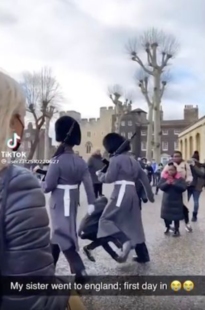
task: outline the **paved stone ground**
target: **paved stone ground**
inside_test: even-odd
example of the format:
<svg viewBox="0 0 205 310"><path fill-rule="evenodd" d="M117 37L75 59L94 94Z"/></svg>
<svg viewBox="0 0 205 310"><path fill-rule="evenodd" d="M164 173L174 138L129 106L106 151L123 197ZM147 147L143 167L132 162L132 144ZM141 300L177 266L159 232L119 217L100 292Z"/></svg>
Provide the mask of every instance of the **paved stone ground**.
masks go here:
<svg viewBox="0 0 205 310"><path fill-rule="evenodd" d="M205 275L205 210L204 206L205 202L205 193L203 193L200 203L199 221L193 224L193 233L186 233L184 227L184 222L181 223L181 238L175 238L164 236L164 227L163 222L160 218L161 193L159 193L154 204L149 203L144 205L142 209L144 226L146 234L148 248L150 252L151 262L142 266L131 261L131 256L125 264L118 264L111 259L101 248L97 249L94 253L97 263L92 263L81 253L89 274L92 275ZM109 309L116 310L143 310L147 309L160 310L184 309L189 310L205 310L205 297L178 297L167 296L165 297L158 296L144 297L129 297L131 296L123 297L100 297L95 296L89 297L83 297L87 310L105 310ZM62 255L57 266L57 274L65 275L69 275L69 266ZM79 208L79 221L85 213L87 205L84 191L82 188L81 195L81 205ZM108 198L112 189L111 185L104 187L104 192ZM90 241L80 241L81 247ZM190 207L191 213L193 203L191 201Z"/></svg>

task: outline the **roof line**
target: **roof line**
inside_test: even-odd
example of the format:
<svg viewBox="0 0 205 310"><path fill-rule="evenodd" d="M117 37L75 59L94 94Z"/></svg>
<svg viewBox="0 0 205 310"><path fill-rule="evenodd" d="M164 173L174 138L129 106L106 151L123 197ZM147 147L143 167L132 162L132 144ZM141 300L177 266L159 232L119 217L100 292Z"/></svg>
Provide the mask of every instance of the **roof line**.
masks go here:
<svg viewBox="0 0 205 310"><path fill-rule="evenodd" d="M179 135L179 136L185 131L189 128L196 124L202 120L205 119L205 115L203 116L196 121L198 122L193 122L192 124L188 126L184 129L183 130Z"/></svg>

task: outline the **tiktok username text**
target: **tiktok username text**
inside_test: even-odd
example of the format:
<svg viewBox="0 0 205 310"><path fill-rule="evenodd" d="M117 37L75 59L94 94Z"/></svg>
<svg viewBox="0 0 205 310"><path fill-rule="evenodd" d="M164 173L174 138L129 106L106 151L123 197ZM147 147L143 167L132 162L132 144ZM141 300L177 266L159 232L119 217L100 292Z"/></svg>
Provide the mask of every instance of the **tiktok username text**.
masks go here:
<svg viewBox="0 0 205 310"><path fill-rule="evenodd" d="M12 163L15 164L35 164L37 165L42 164L40 165L47 164L56 164L60 161L57 159L45 160L31 159L29 160L28 161L26 152L6 152L2 151L1 154L1 163L4 164Z"/></svg>
<svg viewBox="0 0 205 310"><path fill-rule="evenodd" d="M19 158L20 159L16 158L16 159L3 158L2 160L1 158L1 163L4 164L12 163L13 164L34 164L38 165L42 164L40 165L49 164L57 164L58 162L58 160L38 160L34 159L30 160Z"/></svg>

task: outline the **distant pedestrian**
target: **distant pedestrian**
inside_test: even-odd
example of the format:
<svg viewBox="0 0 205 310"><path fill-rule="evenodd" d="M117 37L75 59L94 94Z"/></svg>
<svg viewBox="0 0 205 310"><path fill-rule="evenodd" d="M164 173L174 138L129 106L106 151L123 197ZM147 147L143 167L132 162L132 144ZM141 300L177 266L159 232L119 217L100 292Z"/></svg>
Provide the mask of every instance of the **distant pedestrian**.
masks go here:
<svg viewBox="0 0 205 310"><path fill-rule="evenodd" d="M147 174L149 181L150 185L151 184L153 179L154 171L152 167L152 165L150 161L149 160L145 166L145 168L144 168Z"/></svg>
<svg viewBox="0 0 205 310"><path fill-rule="evenodd" d="M156 182L156 189L155 193L157 196L159 189L158 184L159 182L161 177L161 173L162 173L164 167L162 163L159 163L157 170L155 174Z"/></svg>
<svg viewBox="0 0 205 310"><path fill-rule="evenodd" d="M96 150L94 154L89 158L88 162L88 166L91 176L93 184L95 194L96 198L103 195L102 191L103 189L103 185L98 179L96 172L102 169L104 165L102 161L102 158L100 150Z"/></svg>
<svg viewBox="0 0 205 310"><path fill-rule="evenodd" d="M193 178L189 164L183 160L182 155L183 154L179 151L175 151L173 155L173 162L176 168L177 168L177 172L179 172L184 179L188 187L190 185L193 179ZM184 206L183 208L184 212L185 226L186 231L191 232L192 232L192 227L190 226L189 219L189 211L187 207L188 201L188 195L187 191L183 193L183 200ZM169 164L167 164L164 169L163 172L167 171L169 166Z"/></svg>
<svg viewBox="0 0 205 310"><path fill-rule="evenodd" d="M199 173L200 171L202 175L205 174L205 170L203 166L200 164L199 159L199 153L196 151L195 151L192 157L193 162L192 163L190 167L191 167L192 174L193 176L193 180L189 187L188 188L188 201L193 196L194 203L194 207L192 221L195 222L197 221L197 217L199 208L199 201L203 188L205 185L205 180L199 176L201 175L197 173L199 169Z"/></svg>
<svg viewBox="0 0 205 310"><path fill-rule="evenodd" d="M144 156L144 158L141 158L141 160L139 162L143 170L145 170L145 168L147 164L147 160Z"/></svg>
<svg viewBox="0 0 205 310"><path fill-rule="evenodd" d="M169 163L167 171L163 172L162 177L159 183L159 188L165 193L163 193L161 213L161 218L165 220L166 229L165 234L169 233L171 228L170 226L173 220L174 222L174 237L180 236L179 227L179 221L184 219L183 204L183 197L182 193L186 191L187 187L185 180L181 177L180 173L177 172L177 168L175 167L174 163Z"/></svg>
<svg viewBox="0 0 205 310"><path fill-rule="evenodd" d="M153 186L156 186L156 172L158 168L158 166L155 160L156 159L153 159L151 165L153 170L153 174L152 178Z"/></svg>

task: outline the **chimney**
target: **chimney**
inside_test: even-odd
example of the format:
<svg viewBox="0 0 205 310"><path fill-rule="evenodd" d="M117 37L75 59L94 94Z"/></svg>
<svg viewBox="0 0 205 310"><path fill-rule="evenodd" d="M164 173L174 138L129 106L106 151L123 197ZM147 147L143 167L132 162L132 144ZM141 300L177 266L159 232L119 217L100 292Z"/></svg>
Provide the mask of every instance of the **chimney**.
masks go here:
<svg viewBox="0 0 205 310"><path fill-rule="evenodd" d="M188 122L192 123L198 120L199 119L199 115L198 106L189 105L185 105L184 110L184 120L186 120Z"/></svg>

